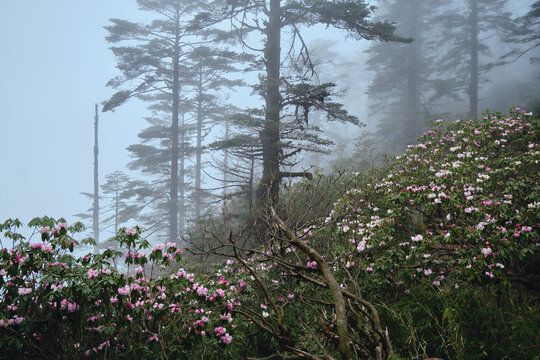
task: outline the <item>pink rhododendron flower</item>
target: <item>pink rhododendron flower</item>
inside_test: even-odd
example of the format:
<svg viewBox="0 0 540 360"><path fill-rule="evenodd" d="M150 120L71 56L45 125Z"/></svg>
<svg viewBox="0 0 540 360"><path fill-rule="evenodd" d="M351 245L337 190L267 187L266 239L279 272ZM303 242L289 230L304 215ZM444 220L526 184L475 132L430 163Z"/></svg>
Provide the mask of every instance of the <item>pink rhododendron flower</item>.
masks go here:
<svg viewBox="0 0 540 360"><path fill-rule="evenodd" d="M135 229L131 229L127 228L125 230L126 235L130 235L132 236L136 235L137 231Z"/></svg>
<svg viewBox="0 0 540 360"><path fill-rule="evenodd" d="M48 226L40 228L39 232L42 233L40 234L47 233L47 235L50 231L50 228L51 227Z"/></svg>
<svg viewBox="0 0 540 360"><path fill-rule="evenodd" d="M423 236L419 234L418 235L412 236L411 239L413 241L418 242L423 240Z"/></svg>
<svg viewBox="0 0 540 360"><path fill-rule="evenodd" d="M199 286L197 289L197 294L201 296L206 296L208 292L208 289L203 286Z"/></svg>
<svg viewBox="0 0 540 360"><path fill-rule="evenodd" d="M87 320L87 322L93 322L101 318L102 317L104 316L102 315L97 315L95 316L89 317Z"/></svg>
<svg viewBox="0 0 540 360"><path fill-rule="evenodd" d="M493 253L492 252L491 248L483 248L482 247L481 252L484 256L485 257L486 257Z"/></svg>
<svg viewBox="0 0 540 360"><path fill-rule="evenodd" d="M227 332L225 335L221 337L221 340L226 344L230 344L232 341L232 336L230 336Z"/></svg>
<svg viewBox="0 0 540 360"><path fill-rule="evenodd" d="M30 288L19 288L18 290L18 294L21 295L26 295L31 293L32 291L32 289Z"/></svg>
<svg viewBox="0 0 540 360"><path fill-rule="evenodd" d="M99 270L95 269L89 269L87 275L88 279L91 279L97 277L99 274Z"/></svg>
<svg viewBox="0 0 540 360"><path fill-rule="evenodd" d="M167 259L167 260L172 262L174 259L172 255L168 253L166 253L162 256Z"/></svg>
<svg viewBox="0 0 540 360"><path fill-rule="evenodd" d="M157 244L156 244L153 249L152 252L159 251L157 250L163 251L165 248L165 244L161 243Z"/></svg>
<svg viewBox="0 0 540 360"><path fill-rule="evenodd" d="M78 310L79 308L78 304L74 302L74 303L69 302L68 301L67 306L69 312L74 312Z"/></svg>
<svg viewBox="0 0 540 360"><path fill-rule="evenodd" d="M129 295L130 293L130 289L129 285L126 285L126 286L119 288L118 289L118 293L121 295Z"/></svg>
<svg viewBox="0 0 540 360"><path fill-rule="evenodd" d="M58 291L62 289L63 287L63 285L62 284L54 285L56 284L51 284L51 289L54 291Z"/></svg>
<svg viewBox="0 0 540 360"><path fill-rule="evenodd" d="M18 315L14 315L14 317L13 318L8 320L8 324L11 325L15 324L18 325L22 323L25 319L24 317L19 317Z"/></svg>
<svg viewBox="0 0 540 360"><path fill-rule="evenodd" d="M226 333L226 328L222 327L216 327L214 330L217 335L222 335Z"/></svg>

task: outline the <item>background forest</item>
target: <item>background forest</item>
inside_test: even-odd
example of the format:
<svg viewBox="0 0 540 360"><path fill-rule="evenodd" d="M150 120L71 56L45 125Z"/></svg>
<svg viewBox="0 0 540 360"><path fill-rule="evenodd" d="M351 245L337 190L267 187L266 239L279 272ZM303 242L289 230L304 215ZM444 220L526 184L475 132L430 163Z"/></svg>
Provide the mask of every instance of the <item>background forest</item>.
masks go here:
<svg viewBox="0 0 540 360"><path fill-rule="evenodd" d="M0 225L3 250L0 257L0 358L74 358L421 359L436 357L448 359L539 359L539 203L539 31L540 1L512 0L396 1L260 0L137 0L138 19L111 18L105 26L106 40L116 62L116 75L105 84L113 93L89 109L93 130L93 188L82 193L90 206L74 216L82 222L43 217L31 219L26 235L19 220L8 219ZM101 160L115 157L101 149L103 119L110 119L132 103L142 104L145 127L138 129L138 142L127 146L130 161L105 174L100 168Z"/></svg>

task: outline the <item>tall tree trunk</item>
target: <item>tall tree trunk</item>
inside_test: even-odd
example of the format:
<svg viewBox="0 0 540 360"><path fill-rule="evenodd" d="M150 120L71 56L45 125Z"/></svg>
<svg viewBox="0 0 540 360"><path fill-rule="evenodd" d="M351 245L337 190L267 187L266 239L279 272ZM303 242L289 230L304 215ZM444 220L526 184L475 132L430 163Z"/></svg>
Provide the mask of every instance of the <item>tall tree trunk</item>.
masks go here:
<svg viewBox="0 0 540 360"><path fill-rule="evenodd" d="M197 122L196 153L195 176L195 203L194 205L195 215L198 220L201 214L201 175L202 167L201 163L202 153L202 138L203 116L202 112L203 110L202 106L203 94L202 73L202 69L200 69L198 83L197 111Z"/></svg>
<svg viewBox="0 0 540 360"><path fill-rule="evenodd" d="M409 141L414 140L419 134L420 121L419 116L419 91L418 87L419 79L419 62L421 58L421 36L419 20L421 15L419 0L411 0L407 18L407 35L413 38L413 42L407 45L407 107L406 112L407 120L407 126L405 133Z"/></svg>
<svg viewBox="0 0 540 360"><path fill-rule="evenodd" d="M179 28L179 20L180 14L177 12L177 22L176 35L174 45L173 65L172 100L172 113L171 136L171 162L169 212L169 241L177 244L178 236L178 176L179 132L179 93L180 89L179 78L180 37Z"/></svg>
<svg viewBox="0 0 540 360"><path fill-rule="evenodd" d="M115 209L114 232L116 235L118 232L119 206L119 202L120 186L118 178L116 182L115 197Z"/></svg>
<svg viewBox="0 0 540 360"><path fill-rule="evenodd" d="M266 109L264 129L260 132L263 155L263 172L257 195L264 208L268 208L272 205L277 203L280 179L279 175L280 135L280 94L279 90L280 76L280 43L281 21L280 17L281 13L280 0L270 0L269 22L267 27L265 52L266 84L265 103Z"/></svg>
<svg viewBox="0 0 540 360"><path fill-rule="evenodd" d="M223 196L222 215L225 222L227 222L227 197L228 175L228 149L226 148L224 149L223 166ZM225 120L225 132L224 139L225 141L229 140L230 132L230 122L228 114Z"/></svg>
<svg viewBox="0 0 540 360"><path fill-rule="evenodd" d="M255 156L251 156L250 170L247 193L247 199L249 212L252 213L254 205L253 197L254 183L255 162Z"/></svg>
<svg viewBox="0 0 540 360"><path fill-rule="evenodd" d="M472 117L476 117L478 114L478 83L479 79L478 68L478 18L478 0L470 0L470 72L469 95L470 110L468 114Z"/></svg>
<svg viewBox="0 0 540 360"><path fill-rule="evenodd" d="M186 216L185 211L185 151L186 153L185 144L186 140L185 113L182 113L182 117L180 137L181 151L179 157L179 189L178 212L179 219L178 230L180 234L182 234L185 226L185 220Z"/></svg>
<svg viewBox="0 0 540 360"><path fill-rule="evenodd" d="M93 235L96 242L96 246L94 246L94 253L97 254L98 253L99 235L99 193L98 168L98 155L99 151L98 146L98 104L95 104L94 127L94 183L93 206Z"/></svg>

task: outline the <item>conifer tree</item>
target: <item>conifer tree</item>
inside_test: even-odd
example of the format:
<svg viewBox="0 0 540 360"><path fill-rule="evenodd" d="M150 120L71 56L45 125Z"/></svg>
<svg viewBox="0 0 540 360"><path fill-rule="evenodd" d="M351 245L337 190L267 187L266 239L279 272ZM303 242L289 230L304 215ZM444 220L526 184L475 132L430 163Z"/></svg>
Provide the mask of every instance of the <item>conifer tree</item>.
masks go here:
<svg viewBox="0 0 540 360"><path fill-rule="evenodd" d="M195 129L195 125L186 120L190 117L189 112L192 108L191 102L185 99L180 102L178 110L179 118L176 141L177 145L176 153L172 154L173 148L170 136L171 127L170 123L171 105L168 93L153 97L155 103L148 107L152 111L152 115L145 118L149 125L138 134L141 143L128 146L127 150L131 153L132 160L127 166L132 170L140 171L146 180L134 188L134 194L140 197L139 222L153 233L164 234L170 227L170 223L162 220L168 218L171 198L169 188L169 180L171 172L170 159L176 157L177 183L176 214L177 224L176 232L181 235L185 228L186 220L190 215L187 210L186 201L192 189L189 185L193 170L188 164L187 160L195 154L195 150L191 143Z"/></svg>
<svg viewBox="0 0 540 360"><path fill-rule="evenodd" d="M528 12L524 15L519 17L512 22L509 34L507 36L503 41L507 42L513 49L503 56L503 58L508 59L515 60L528 53L532 54L536 49L540 47L540 1L536 1L531 4ZM540 62L540 57L537 55L530 58L531 62Z"/></svg>
<svg viewBox="0 0 540 360"><path fill-rule="evenodd" d="M200 216L203 205L203 197L210 195L202 189L203 155L205 149L204 140L211 130L212 126L222 122L226 107L222 102L220 92L225 89L231 90L236 87L244 85L243 81L232 79L230 74L240 71L238 64L251 60L250 56L237 53L233 51L220 49L216 47L204 46L199 46L190 51L188 58L191 76L190 82L192 87L193 95L191 99L195 131L195 156L193 197L194 215L197 220Z"/></svg>
<svg viewBox="0 0 540 360"><path fill-rule="evenodd" d="M254 68L260 71L262 81L256 89L264 100L263 127L259 134L262 151L262 175L257 194L266 209L277 204L279 186L284 177L302 175L297 173L283 171L282 165L285 156L293 156L304 149L298 148L286 154L282 138L283 133L289 131L294 122L297 129L309 125L308 113L315 109L326 111L330 120L359 122L356 118L350 116L336 103L327 102L331 97L331 84L309 84L313 68L310 58L310 53L303 40L301 29L321 24L340 29L356 39L398 40L393 33L393 25L386 22L372 22L370 16L374 8L363 1L342 0L338 1L314 0L287 1L279 0L226 0L216 11L199 14L196 23L200 28L228 19L236 30L241 44L259 55L259 61L254 64ZM255 32L264 38L263 45L259 46L249 42L249 36ZM290 30L291 37L288 42L282 38L285 29ZM293 113L287 116L286 108L292 109ZM286 63L289 74L282 68ZM288 49L282 54L281 49ZM300 43L299 48L294 45ZM294 147L294 140L290 145ZM290 80L284 81L287 76Z"/></svg>
<svg viewBox="0 0 540 360"><path fill-rule="evenodd" d="M201 32L195 32L189 26L193 13L204 8L204 2L189 0L137 0L139 9L153 14L156 18L148 24L138 23L117 19L111 19L112 25L105 27L109 33L106 40L114 45L111 49L117 59L117 66L122 75L110 80L107 85L119 90L104 104L103 111L113 110L132 97L144 100L169 102L168 106L170 110L168 131L166 135L169 141L170 150L168 159L169 167L167 176L168 198L168 233L169 241L178 242L179 214L179 137L179 125L180 103L182 96L182 77L186 70L183 63L190 49L198 42L205 42L194 37ZM155 95L167 97L156 99Z"/></svg>
<svg viewBox="0 0 540 360"><path fill-rule="evenodd" d="M448 8L439 18L444 27L439 40L440 44L448 47L448 51L440 56L437 65L440 74L455 80L455 87L466 99L469 108L468 115L475 118L478 114L479 95L481 84L487 81L485 74L495 66L503 64L503 61L493 61L499 57L490 50L490 42L501 41L510 28L511 14L505 10L506 0L461 0L450 4Z"/></svg>
<svg viewBox="0 0 540 360"><path fill-rule="evenodd" d="M132 181L128 175L121 171L118 170L105 176L106 182L101 187L104 201L108 199L108 204L104 206L103 211L104 217L102 221L102 226L103 230L107 230L109 228L113 228L113 234L117 234L121 225L136 217L136 213L132 204L132 194L130 190L134 188L138 182L136 181Z"/></svg>
<svg viewBox="0 0 540 360"><path fill-rule="evenodd" d="M424 124L435 112L436 100L446 97L456 97L451 80L443 80L436 76L436 69L433 65L436 51L441 46L430 39L440 30L435 19L442 1L435 0L429 1L414 0L406 1L385 1L383 17L398 22L396 32L402 36L411 38L412 42L403 44L387 43L375 43L367 50L369 54L368 69L376 73L367 90L374 117L379 120L377 137L379 141L379 151L394 153L402 150L406 145L412 143L420 134Z"/></svg>

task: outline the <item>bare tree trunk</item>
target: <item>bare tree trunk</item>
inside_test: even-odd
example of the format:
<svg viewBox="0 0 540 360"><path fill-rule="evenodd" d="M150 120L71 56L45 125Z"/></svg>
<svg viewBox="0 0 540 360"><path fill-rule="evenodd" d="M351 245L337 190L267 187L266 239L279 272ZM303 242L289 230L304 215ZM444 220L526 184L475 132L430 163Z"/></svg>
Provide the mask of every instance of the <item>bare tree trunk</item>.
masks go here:
<svg viewBox="0 0 540 360"><path fill-rule="evenodd" d="M98 155L99 151L98 146L98 104L95 104L94 127L94 183L93 206L93 235L96 242L96 246L94 246L94 253L97 254L98 252L99 236L99 192L98 167Z"/></svg>
<svg viewBox="0 0 540 360"><path fill-rule="evenodd" d="M180 38L179 27L180 14L176 13L177 19L176 35L174 44L173 67L172 97L172 113L171 136L171 162L170 185L169 214L169 241L177 244L178 236L178 178L179 128L178 124L179 120L179 92L180 88L179 79Z"/></svg>
<svg viewBox="0 0 540 360"><path fill-rule="evenodd" d="M470 0L470 72L469 95L470 108L469 115L472 117L477 117L478 113L478 80L479 82L478 66L478 0Z"/></svg>
<svg viewBox="0 0 540 360"><path fill-rule="evenodd" d="M178 208L177 208L179 220L178 228L179 234L182 234L185 227L185 220L186 216L185 211L185 150L185 138L186 134L185 127L185 112L182 115L182 130L180 134L181 151L181 155L179 157L179 193Z"/></svg>
<svg viewBox="0 0 540 360"><path fill-rule="evenodd" d="M253 196L254 188L254 181L255 161L255 156L251 156L250 171L248 184L247 195L248 208L250 213L252 213L254 206Z"/></svg>
<svg viewBox="0 0 540 360"><path fill-rule="evenodd" d="M116 182L115 201L115 210L114 233L115 235L118 233L119 213L119 201L120 189L120 185L119 181Z"/></svg>
<svg viewBox="0 0 540 360"><path fill-rule="evenodd" d="M197 133L196 142L196 153L195 176L195 192L194 205L195 215L198 220L201 214L201 175L202 167L201 163L202 153L202 128L203 124L202 107L202 99L203 95L202 90L203 85L202 82L202 70L200 70L198 82L197 113L197 124L196 129Z"/></svg>
<svg viewBox="0 0 540 360"><path fill-rule="evenodd" d="M414 39L412 43L408 44L407 57L407 123L406 134L410 141L418 136L420 123L419 114L419 91L418 87L419 75L419 65L421 46L421 39L419 19L421 15L420 5L418 0L411 0L408 13L407 26L408 24L408 35Z"/></svg>
<svg viewBox="0 0 540 360"><path fill-rule="evenodd" d="M223 197L222 214L225 224L227 221L227 195L228 173L228 149L226 148L224 149L223 166ZM225 141L229 140L230 132L230 123L228 115L225 121L225 134L224 139Z"/></svg>

